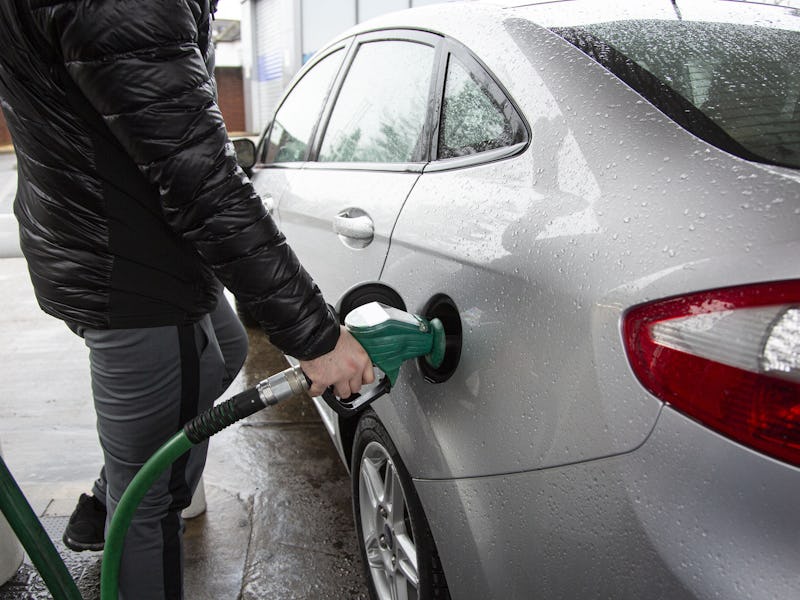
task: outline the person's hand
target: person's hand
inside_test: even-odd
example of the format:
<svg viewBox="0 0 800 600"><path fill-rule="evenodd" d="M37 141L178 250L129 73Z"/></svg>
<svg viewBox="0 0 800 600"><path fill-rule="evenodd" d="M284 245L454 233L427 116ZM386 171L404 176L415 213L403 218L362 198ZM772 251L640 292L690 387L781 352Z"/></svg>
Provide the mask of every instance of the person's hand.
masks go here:
<svg viewBox="0 0 800 600"><path fill-rule="evenodd" d="M312 383L308 393L312 396L320 396L326 388L332 385L337 396L341 398L346 398L360 391L363 384L371 384L374 380L374 374L371 361L367 353L354 337L342 326L340 336L334 349L326 354L308 361L300 361L300 366Z"/></svg>

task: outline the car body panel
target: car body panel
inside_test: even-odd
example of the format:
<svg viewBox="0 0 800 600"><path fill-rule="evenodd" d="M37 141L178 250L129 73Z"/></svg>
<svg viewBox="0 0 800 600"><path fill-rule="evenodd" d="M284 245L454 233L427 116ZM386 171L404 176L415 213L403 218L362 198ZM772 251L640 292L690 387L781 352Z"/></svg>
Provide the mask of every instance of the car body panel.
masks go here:
<svg viewBox="0 0 800 600"><path fill-rule="evenodd" d="M433 529L453 597L462 600L545 597L578 598L795 598L800 588L798 579L800 515L795 507L800 488L800 471L745 449L665 407L652 434L637 451L605 459L524 473L455 480L416 480L415 484Z"/></svg>
<svg viewBox="0 0 800 600"><path fill-rule="evenodd" d="M296 169L259 165L255 165L253 173L252 180L255 191L258 193L272 217L280 227L280 215L277 208L284 193L288 185L288 179L287 174Z"/></svg>
<svg viewBox="0 0 800 600"><path fill-rule="evenodd" d="M342 296L354 283L378 279L387 253L391 233L401 208L419 175L413 172L390 172L373 170L355 171L333 168L305 168L283 171L282 175L286 180L286 190L279 201L277 211L280 216L281 228L303 264L326 295L332 301ZM368 216L374 226L374 239L363 248L354 248L334 230L334 221L337 215L346 209L358 209Z"/></svg>
<svg viewBox="0 0 800 600"><path fill-rule="evenodd" d="M467 477L555 466L626 452L641 444L652 428L660 406L631 375L620 339L621 315L626 308L655 298L729 285L798 277L797 265L781 259L796 245L800 223L796 174L738 159L694 137L640 99L637 94L559 39L536 29L527 32L529 62L509 86L530 123L532 143L522 156L481 166L422 174L397 223L382 280L404 293L408 309L419 311L434 293L449 294L461 311L465 332L461 364L453 379L433 387L408 368L409 387L396 388L391 399L376 404L412 475L429 478ZM659 139L659 151L638 149L646 138ZM564 97L576 99L562 112L555 108ZM546 86L540 76L559 85ZM763 239L776 246L768 251Z"/></svg>

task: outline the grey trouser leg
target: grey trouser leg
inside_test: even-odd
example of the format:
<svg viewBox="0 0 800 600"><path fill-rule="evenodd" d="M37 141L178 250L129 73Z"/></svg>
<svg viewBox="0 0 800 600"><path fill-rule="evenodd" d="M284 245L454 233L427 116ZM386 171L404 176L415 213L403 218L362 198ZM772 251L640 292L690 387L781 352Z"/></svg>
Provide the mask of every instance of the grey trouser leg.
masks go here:
<svg viewBox="0 0 800 600"><path fill-rule="evenodd" d="M116 330L83 330L83 336L89 349L98 431L105 458L106 493L105 497L110 519L126 487L144 462L187 421L210 407L235 376L244 361L247 345L246 333L225 299L221 297L218 309L194 325ZM196 445L160 477L145 496L134 517L124 543L120 573L120 599L125 600L182 599L181 510L188 505L205 463L207 443Z"/></svg>
<svg viewBox="0 0 800 600"><path fill-rule="evenodd" d="M218 306L210 315L212 325L225 367L225 374L218 395L222 394L230 385L238 374L246 358L248 349L248 340L246 332L239 319L224 296L220 294ZM105 504L107 489L105 467L102 467L98 479L93 483L92 493L95 497Z"/></svg>

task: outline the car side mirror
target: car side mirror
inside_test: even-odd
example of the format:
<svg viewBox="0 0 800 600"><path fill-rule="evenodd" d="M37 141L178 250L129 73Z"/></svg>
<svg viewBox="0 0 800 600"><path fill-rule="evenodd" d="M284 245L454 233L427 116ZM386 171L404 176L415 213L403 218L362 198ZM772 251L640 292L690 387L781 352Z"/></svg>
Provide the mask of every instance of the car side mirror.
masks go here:
<svg viewBox="0 0 800 600"><path fill-rule="evenodd" d="M247 138L241 138L233 140L233 144L238 163L247 174L251 175L253 167L256 161L256 147L253 141Z"/></svg>

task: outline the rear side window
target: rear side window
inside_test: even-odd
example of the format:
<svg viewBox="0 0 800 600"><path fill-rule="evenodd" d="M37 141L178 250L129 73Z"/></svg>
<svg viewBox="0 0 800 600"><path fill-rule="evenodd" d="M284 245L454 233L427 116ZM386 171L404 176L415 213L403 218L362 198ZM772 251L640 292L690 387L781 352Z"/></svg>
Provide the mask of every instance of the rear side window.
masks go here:
<svg viewBox="0 0 800 600"><path fill-rule="evenodd" d="M438 142L438 158L443 159L464 156L513 145L525 141L526 131L522 121L514 107L497 85L476 63L469 66L451 53L448 63Z"/></svg>
<svg viewBox="0 0 800 600"><path fill-rule="evenodd" d="M424 144L423 128L426 120L435 53L434 47L421 43L403 40L385 40L361 44L342 86L331 115L317 159L324 162L351 162L406 163L418 160Z"/></svg>
<svg viewBox="0 0 800 600"><path fill-rule="evenodd" d="M305 160L310 139L322 108L323 103L344 56L343 50L337 50L321 60L309 70L293 88L275 115L266 148L266 163L296 162Z"/></svg>
<svg viewBox="0 0 800 600"><path fill-rule="evenodd" d="M553 29L560 35L607 68L678 123L699 137L722 149L747 159L800 169L800 31L739 24L681 21L644 21L604 22L581 27Z"/></svg>

